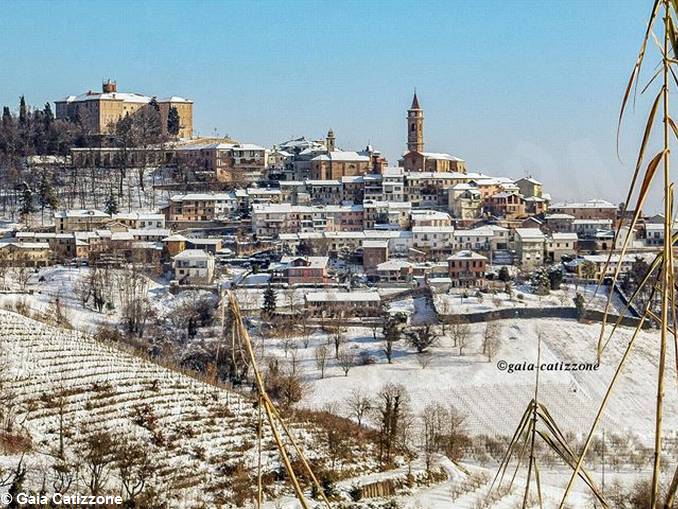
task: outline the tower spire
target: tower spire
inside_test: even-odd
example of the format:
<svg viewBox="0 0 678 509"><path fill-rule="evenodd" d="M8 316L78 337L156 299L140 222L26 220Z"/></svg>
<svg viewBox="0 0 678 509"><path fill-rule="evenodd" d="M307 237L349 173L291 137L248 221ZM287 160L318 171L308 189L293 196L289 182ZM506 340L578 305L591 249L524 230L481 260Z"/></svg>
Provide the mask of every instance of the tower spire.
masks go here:
<svg viewBox="0 0 678 509"><path fill-rule="evenodd" d="M412 102L410 110L411 109L421 109L419 104L416 90L416 86L414 89L413 99Z"/></svg>
<svg viewBox="0 0 678 509"><path fill-rule="evenodd" d="M408 127L407 142L408 151L422 153L424 150L424 137L423 133L424 127L424 113L419 104L417 93L415 88L411 106L407 113L407 123Z"/></svg>

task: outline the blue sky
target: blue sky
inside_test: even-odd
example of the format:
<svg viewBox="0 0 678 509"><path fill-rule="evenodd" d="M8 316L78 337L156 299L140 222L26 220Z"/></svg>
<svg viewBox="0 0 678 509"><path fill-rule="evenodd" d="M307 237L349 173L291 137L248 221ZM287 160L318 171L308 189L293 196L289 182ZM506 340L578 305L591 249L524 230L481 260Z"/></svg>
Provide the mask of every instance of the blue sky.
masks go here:
<svg viewBox="0 0 678 509"><path fill-rule="evenodd" d="M3 29L0 33L0 104L16 105L19 95L25 94L29 103L40 105L68 94L99 88L102 77L118 80L119 90L158 95L184 95L194 100L194 126L200 135L227 134L242 141L268 145L296 136L321 137L332 126L342 149L359 149L370 141L394 164L405 147L405 112L415 85L426 117L425 133L427 150L449 152L466 159L470 169L515 177L530 173L542 180L557 199L601 197L621 202L639 133L640 111L629 119L622 146L623 164L616 157L615 136L618 105L643 32L650 1L483 1L462 2L306 2L5 2L0 9Z"/></svg>

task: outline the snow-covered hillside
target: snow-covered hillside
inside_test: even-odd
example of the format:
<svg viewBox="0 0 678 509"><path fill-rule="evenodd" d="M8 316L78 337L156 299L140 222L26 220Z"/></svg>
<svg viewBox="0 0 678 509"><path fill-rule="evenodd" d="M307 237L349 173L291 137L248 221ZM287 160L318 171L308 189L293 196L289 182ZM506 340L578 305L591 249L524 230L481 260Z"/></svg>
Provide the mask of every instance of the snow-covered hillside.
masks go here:
<svg viewBox="0 0 678 509"><path fill-rule="evenodd" d="M253 495L256 482L252 480L257 454L256 431L257 411L251 401L234 393L196 380L75 332L57 329L6 311L0 311L3 363L10 370L4 373L4 380L12 380L8 391L17 395L18 422L24 421L32 443L29 453L29 462L40 467L29 468L27 488L39 489L42 475L52 476L50 469L61 437L65 438L67 453L77 460L79 445L99 431L111 432L120 441L134 438L143 441L147 452L158 465L152 484L169 502L170 507L193 507L205 502L208 507L229 507L228 502L233 502L238 475L245 476L247 492ZM317 427L296 424L292 431L309 458L319 465L324 464L324 447L319 440L321 432ZM263 468L270 481L279 478L279 456L267 431L263 443ZM345 464L340 459L337 464L358 473L371 471L373 467L357 449ZM119 491L114 479L110 479L109 489ZM277 481L266 484L271 491L276 491Z"/></svg>
<svg viewBox="0 0 678 509"><path fill-rule="evenodd" d="M380 349L384 346L379 336L374 341L372 329L351 327L344 335L348 340L347 346L357 352L365 351L376 360L376 364L354 367L345 378L338 368L330 371L331 376L321 380L310 357L306 361L307 376L313 387L305 402L312 407L321 407L329 403L341 403L358 386L370 394L388 382L403 384L408 389L415 411L420 411L430 402L449 402L466 414L468 431L472 433L511 435L534 392L535 371L507 372L497 368L499 360L509 363L537 363L537 335L542 337L542 363L595 363L595 347L601 324L584 324L571 320L545 319L498 320L501 349L490 363L482 352L481 342L486 323L472 324L470 337L461 357L449 334L442 337L438 346L431 348L430 364L423 369L414 350L403 338L398 343L393 364L387 364ZM632 332L631 328L621 328L607 349L598 370L576 371L542 371L540 400L548 407L563 430L581 433L588 428ZM608 406L602 426L617 432L630 431L648 439L654 427L654 395L656 391L656 368L658 353L658 335L654 330L641 333ZM678 431L678 398L675 391L666 391L665 428L674 436ZM667 380L675 380L675 360L672 348L667 363ZM313 339L319 344L325 341L321 334Z"/></svg>

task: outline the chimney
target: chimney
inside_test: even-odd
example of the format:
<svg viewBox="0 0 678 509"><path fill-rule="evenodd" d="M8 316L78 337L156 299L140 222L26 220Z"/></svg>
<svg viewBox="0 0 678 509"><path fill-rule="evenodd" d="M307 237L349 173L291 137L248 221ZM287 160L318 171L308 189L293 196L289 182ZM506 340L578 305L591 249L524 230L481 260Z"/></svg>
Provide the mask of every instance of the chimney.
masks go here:
<svg viewBox="0 0 678 509"><path fill-rule="evenodd" d="M104 81L102 85L102 89L103 93L112 93L117 92L117 84L116 82L109 79L105 81Z"/></svg>

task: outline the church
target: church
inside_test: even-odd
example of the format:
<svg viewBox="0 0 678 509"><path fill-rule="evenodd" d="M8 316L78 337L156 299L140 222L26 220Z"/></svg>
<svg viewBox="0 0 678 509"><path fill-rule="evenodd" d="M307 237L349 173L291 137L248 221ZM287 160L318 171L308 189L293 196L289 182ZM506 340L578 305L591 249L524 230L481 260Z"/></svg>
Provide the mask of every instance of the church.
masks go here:
<svg viewBox="0 0 678 509"><path fill-rule="evenodd" d="M407 171L426 172L453 172L466 173L465 161L446 153L424 152L424 115L415 90L412 102L407 114L407 128L408 132L407 139L407 151L399 162L399 165Z"/></svg>

